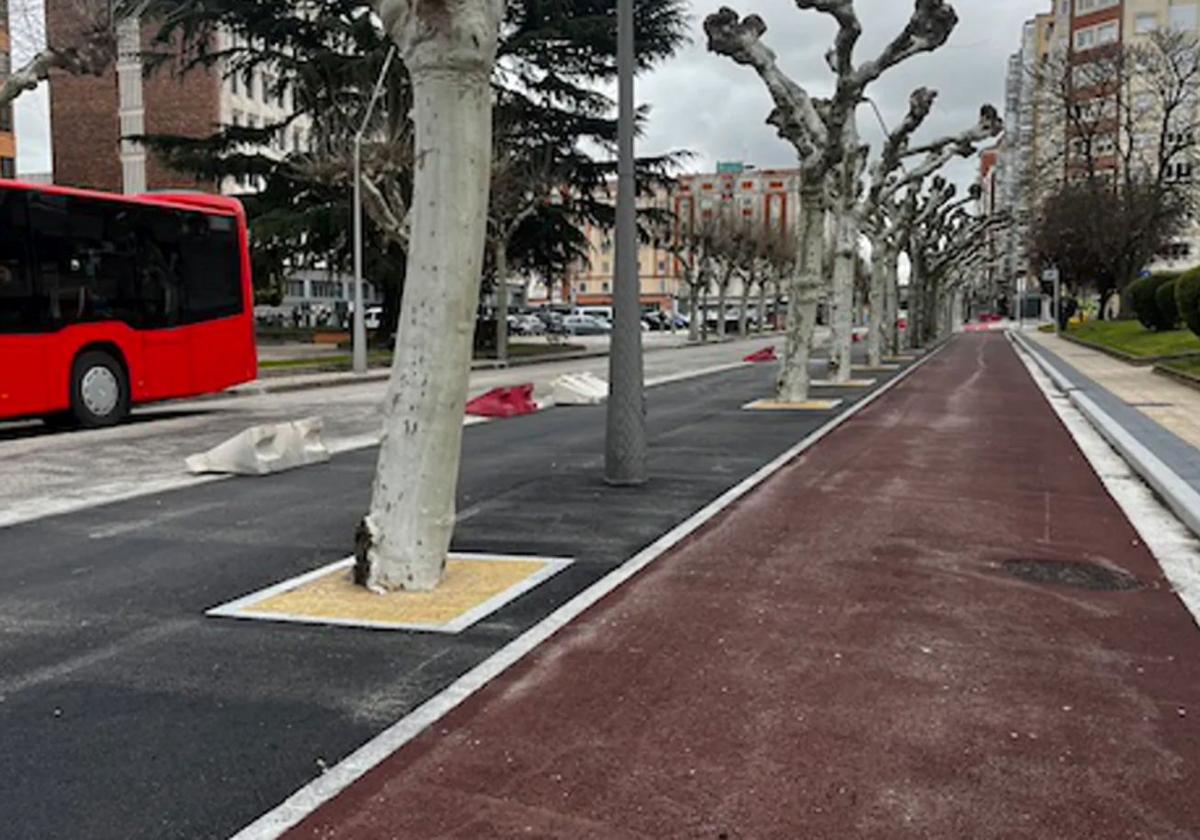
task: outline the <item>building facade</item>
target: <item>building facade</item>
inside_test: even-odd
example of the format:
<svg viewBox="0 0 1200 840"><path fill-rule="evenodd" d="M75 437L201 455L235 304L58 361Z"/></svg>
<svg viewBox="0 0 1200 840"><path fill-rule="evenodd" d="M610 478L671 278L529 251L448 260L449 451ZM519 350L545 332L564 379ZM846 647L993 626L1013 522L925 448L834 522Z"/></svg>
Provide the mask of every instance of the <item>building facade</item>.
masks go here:
<svg viewBox="0 0 1200 840"><path fill-rule="evenodd" d="M1011 213L1019 221L1003 239L998 260L1000 274L1009 279L1013 288L1036 289L1038 279L1028 251L1029 229L1043 201L1059 184L1086 176L1080 150L1087 142L1088 165L1101 176L1115 176L1122 165L1120 151L1139 141L1139 133L1156 134L1158 126L1136 125L1137 119L1128 117L1139 94L1139 80L1133 72L1114 84L1103 84L1105 68L1119 65L1105 58L1127 46L1138 45L1159 29L1200 37L1200 4L1195 0L1047 0L1048 11L1023 24L1020 49L1009 59L1006 81L1006 132L999 145L995 174L998 209ZM1200 260L1200 227L1194 221L1156 258L1151 270L1187 268ZM1090 122L1087 140L1064 117L1063 99L1097 117ZM1193 184L1193 161L1178 162L1170 178ZM1187 131L1197 122L1197 102L1186 109ZM1147 109L1141 119L1154 121L1153 109Z"/></svg>
<svg viewBox="0 0 1200 840"><path fill-rule="evenodd" d="M0 178L16 178L16 146L14 130L14 116L11 103L0 107ZM11 40L9 26L9 12L7 2L0 2L0 79L7 78L11 71Z"/></svg>
<svg viewBox="0 0 1200 840"><path fill-rule="evenodd" d="M171 72L169 65L147 75L141 58L155 32L151 23L130 19L120 24L117 66L97 77L54 73L50 81L50 108L54 179L57 184L115 192L138 193L150 190L183 189L243 194L256 188L256 184L202 182L187 174L171 170L133 138L145 135L210 136L222 126L264 127L281 122L292 113L291 91L268 69L258 67L243 73L224 73L220 67L190 69L185 73ZM84 37L91 23L84 5L71 0L46 0L47 37L53 43L73 43ZM301 117L260 150L277 156L307 147L308 122ZM229 46L231 35L216 33L218 51Z"/></svg>
<svg viewBox="0 0 1200 840"><path fill-rule="evenodd" d="M674 224L685 230L694 230L706 222L720 218L744 219L767 229L794 229L797 223L800 189L799 169L756 169L738 162L719 165L717 172L679 175L671 189L639 198L639 207L673 213ZM586 229L589 257L572 268L565 285L566 302L579 306L611 306L614 263L614 230L589 224ZM640 297L643 309L666 312L679 311L689 292L683 280L684 265L667 243L641 243L639 254ZM742 291L736 279L729 293L731 299L739 297ZM615 201L615 194L610 190L609 200Z"/></svg>

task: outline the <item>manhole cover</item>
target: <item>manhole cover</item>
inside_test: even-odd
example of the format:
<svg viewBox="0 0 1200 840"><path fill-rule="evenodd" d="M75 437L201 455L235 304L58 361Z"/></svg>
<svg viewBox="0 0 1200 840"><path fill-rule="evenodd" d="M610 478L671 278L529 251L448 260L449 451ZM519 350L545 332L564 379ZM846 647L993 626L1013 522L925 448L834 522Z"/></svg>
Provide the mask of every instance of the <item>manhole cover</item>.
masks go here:
<svg viewBox="0 0 1200 840"><path fill-rule="evenodd" d="M1086 562L1079 562L1024 559L1003 562L1003 569L1014 577L1035 583L1054 584L1096 591L1128 591L1142 588L1143 584L1135 577L1125 572Z"/></svg>

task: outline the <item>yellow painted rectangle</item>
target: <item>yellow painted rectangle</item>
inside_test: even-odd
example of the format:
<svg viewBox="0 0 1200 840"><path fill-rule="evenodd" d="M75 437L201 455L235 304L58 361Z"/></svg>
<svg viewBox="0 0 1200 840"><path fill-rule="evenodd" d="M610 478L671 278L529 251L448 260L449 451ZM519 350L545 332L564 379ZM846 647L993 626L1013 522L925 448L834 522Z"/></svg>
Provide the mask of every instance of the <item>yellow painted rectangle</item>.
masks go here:
<svg viewBox="0 0 1200 840"><path fill-rule="evenodd" d="M817 399L800 402L782 402L771 399L763 399L746 404L742 409L757 411L828 411L836 408L843 402L839 399L833 399L825 400Z"/></svg>
<svg viewBox="0 0 1200 840"><path fill-rule="evenodd" d="M242 608L241 612L247 616L270 617L275 616L299 619L410 625L443 625L451 622L519 584L545 568L546 564L538 560L510 560L501 562L478 559L449 559L442 585L432 592L401 592L383 595L374 593L352 583L352 568L333 569L327 574Z"/></svg>
<svg viewBox="0 0 1200 840"><path fill-rule="evenodd" d="M837 382L829 380L817 380L810 383L812 387L827 388L867 388L872 386L876 383L876 379L851 379L844 382Z"/></svg>

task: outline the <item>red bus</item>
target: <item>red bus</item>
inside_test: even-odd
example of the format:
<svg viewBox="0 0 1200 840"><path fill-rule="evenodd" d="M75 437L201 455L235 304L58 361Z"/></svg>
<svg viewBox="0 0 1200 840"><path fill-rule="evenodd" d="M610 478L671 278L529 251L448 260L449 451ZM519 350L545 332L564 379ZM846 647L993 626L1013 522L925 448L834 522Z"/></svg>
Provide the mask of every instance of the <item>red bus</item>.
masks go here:
<svg viewBox="0 0 1200 840"><path fill-rule="evenodd" d="M0 181L0 418L40 416L52 421L65 419L86 427L113 425L126 417L132 405L219 391L257 377L252 285L245 214L238 200L203 194L154 194L135 197Z"/></svg>

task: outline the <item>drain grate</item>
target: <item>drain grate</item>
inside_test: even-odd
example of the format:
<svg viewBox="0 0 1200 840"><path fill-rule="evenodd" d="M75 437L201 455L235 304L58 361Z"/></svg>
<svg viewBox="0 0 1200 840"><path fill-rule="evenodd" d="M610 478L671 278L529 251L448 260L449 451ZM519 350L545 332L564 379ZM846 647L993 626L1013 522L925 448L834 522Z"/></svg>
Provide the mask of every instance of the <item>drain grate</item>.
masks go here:
<svg viewBox="0 0 1200 840"><path fill-rule="evenodd" d="M1008 560L1002 564L1004 571L1016 578L1035 583L1051 584L1096 591L1132 591L1143 587L1142 582L1128 573L1092 563L1030 559Z"/></svg>

